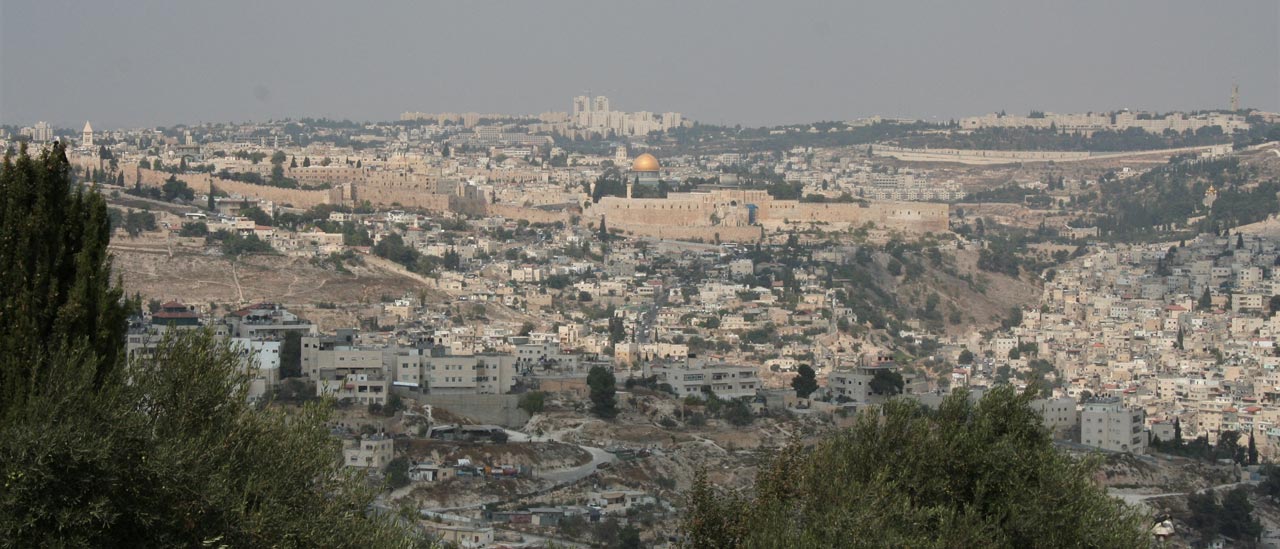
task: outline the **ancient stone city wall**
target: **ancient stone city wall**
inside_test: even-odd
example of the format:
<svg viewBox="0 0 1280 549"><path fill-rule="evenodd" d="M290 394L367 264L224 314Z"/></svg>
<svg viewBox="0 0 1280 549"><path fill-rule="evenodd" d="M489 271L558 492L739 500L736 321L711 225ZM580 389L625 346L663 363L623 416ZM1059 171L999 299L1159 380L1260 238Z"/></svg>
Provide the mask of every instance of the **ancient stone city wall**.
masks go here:
<svg viewBox="0 0 1280 549"><path fill-rule="evenodd" d="M915 202L873 202L868 205L853 203L807 203L791 201L774 201L759 210L758 219L762 224L805 222L841 223L860 225L871 222L879 226L910 232L942 232L948 229L948 205L939 203Z"/></svg>
<svg viewBox="0 0 1280 549"><path fill-rule="evenodd" d="M219 191L234 195L256 198L273 202L277 205L289 205L300 208L309 208L327 202L329 194L325 191L293 189L287 189L251 184L219 178L209 174L176 174L177 179L182 180L197 193L207 194L212 183ZM147 169L137 170L133 165L122 169L128 186L134 184L137 178L135 174L141 174L142 186L159 187L173 174Z"/></svg>
<svg viewBox="0 0 1280 549"><path fill-rule="evenodd" d="M420 208L432 211L442 212L448 210L450 195L433 193L424 185L413 185L407 183L390 187L356 184L356 191L355 195L357 201L368 201L373 204L388 207L392 207L397 205L407 208Z"/></svg>
<svg viewBox="0 0 1280 549"><path fill-rule="evenodd" d="M407 208L418 208L440 212L449 211L456 201L454 196L436 193L434 180L379 180L377 184L355 182L355 201L367 201L377 206L391 207L398 205ZM320 190L285 189L271 186L257 185L220 178L209 174L179 174L176 176L198 193L208 193L210 182L221 192L271 201L279 205L287 204L298 208L309 208L320 204L343 202L342 198L334 197L332 192ZM142 168L142 185L160 187L171 174ZM122 170L126 178L126 184L133 185L138 170L131 166Z"/></svg>
<svg viewBox="0 0 1280 549"><path fill-rule="evenodd" d="M608 197L591 206L588 212L593 217L606 216L606 223L645 224L671 226L705 227L711 225L710 220L713 210L700 202L687 200L631 199Z"/></svg>
<svg viewBox="0 0 1280 549"><path fill-rule="evenodd" d="M788 223L820 223L861 225L870 222L879 226L909 232L942 232L948 229L948 205L939 203L878 201L865 205L854 203L807 203L795 201L761 200L757 205L757 223L767 226L782 225ZM666 227L710 228L724 228L727 221L746 217L746 204L706 200L681 200L605 198L587 210L587 216L597 220L602 214L610 226L639 226L648 225ZM746 225L733 223L731 227Z"/></svg>

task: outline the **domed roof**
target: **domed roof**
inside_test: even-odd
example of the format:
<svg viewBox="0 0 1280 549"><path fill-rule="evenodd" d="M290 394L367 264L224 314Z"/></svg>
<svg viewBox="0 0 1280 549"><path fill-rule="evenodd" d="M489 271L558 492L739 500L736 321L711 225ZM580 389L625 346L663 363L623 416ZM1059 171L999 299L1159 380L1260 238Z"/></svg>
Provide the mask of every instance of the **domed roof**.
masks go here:
<svg viewBox="0 0 1280 549"><path fill-rule="evenodd" d="M631 171L640 172L654 172L659 171L660 166L658 160L652 155L648 153L644 153L637 157L632 164Z"/></svg>

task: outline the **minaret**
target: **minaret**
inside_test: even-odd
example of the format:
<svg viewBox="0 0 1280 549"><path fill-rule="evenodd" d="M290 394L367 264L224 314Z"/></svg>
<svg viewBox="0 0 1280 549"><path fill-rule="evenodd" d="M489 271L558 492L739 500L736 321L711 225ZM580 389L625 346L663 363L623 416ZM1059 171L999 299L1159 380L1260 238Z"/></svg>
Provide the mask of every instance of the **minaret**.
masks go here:
<svg viewBox="0 0 1280 549"><path fill-rule="evenodd" d="M1240 111L1239 102L1239 94L1238 83L1233 83L1230 105L1231 111L1236 112Z"/></svg>
<svg viewBox="0 0 1280 549"><path fill-rule="evenodd" d="M86 147L93 147L93 130L88 120L86 123L82 131L82 135L81 146Z"/></svg>

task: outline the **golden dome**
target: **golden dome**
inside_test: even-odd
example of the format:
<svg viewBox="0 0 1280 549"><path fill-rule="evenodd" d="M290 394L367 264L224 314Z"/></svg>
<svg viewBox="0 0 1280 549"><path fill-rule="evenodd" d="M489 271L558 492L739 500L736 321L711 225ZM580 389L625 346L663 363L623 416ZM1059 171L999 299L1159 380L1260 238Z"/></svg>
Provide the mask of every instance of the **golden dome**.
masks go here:
<svg viewBox="0 0 1280 549"><path fill-rule="evenodd" d="M638 172L658 172L660 167L658 160L652 155L648 153L644 153L637 157L632 164L631 171Z"/></svg>

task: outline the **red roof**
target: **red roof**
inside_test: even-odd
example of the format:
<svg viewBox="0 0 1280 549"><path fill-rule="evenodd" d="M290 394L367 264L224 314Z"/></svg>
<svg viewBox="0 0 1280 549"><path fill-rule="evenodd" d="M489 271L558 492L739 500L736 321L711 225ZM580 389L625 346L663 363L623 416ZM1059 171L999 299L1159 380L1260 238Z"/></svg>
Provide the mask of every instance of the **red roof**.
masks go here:
<svg viewBox="0 0 1280 549"><path fill-rule="evenodd" d="M173 312L161 311L153 314L153 318L167 319L190 318L199 318L199 314L192 312Z"/></svg>

